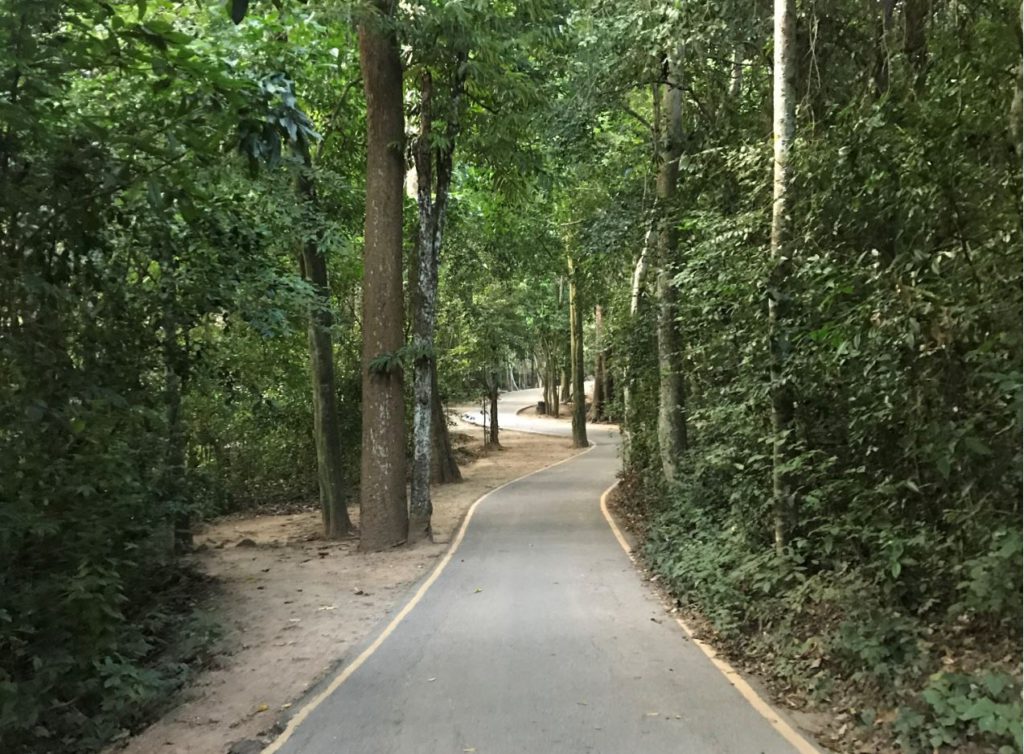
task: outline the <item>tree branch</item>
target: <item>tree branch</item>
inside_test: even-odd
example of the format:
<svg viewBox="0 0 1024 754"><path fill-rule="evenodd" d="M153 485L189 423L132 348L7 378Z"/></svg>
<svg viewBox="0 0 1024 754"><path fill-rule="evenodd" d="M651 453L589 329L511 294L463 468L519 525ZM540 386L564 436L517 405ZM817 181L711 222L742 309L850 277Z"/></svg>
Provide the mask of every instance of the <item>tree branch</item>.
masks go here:
<svg viewBox="0 0 1024 754"><path fill-rule="evenodd" d="M330 135L335 128L341 109L353 87L361 83L362 79L358 78L349 82L346 85L325 124L324 131L312 159L314 163L318 162L321 158L324 147Z"/></svg>
<svg viewBox="0 0 1024 754"><path fill-rule="evenodd" d="M653 133L655 129L652 123L627 105L624 105L622 109L627 114L631 116L641 123L645 127Z"/></svg>

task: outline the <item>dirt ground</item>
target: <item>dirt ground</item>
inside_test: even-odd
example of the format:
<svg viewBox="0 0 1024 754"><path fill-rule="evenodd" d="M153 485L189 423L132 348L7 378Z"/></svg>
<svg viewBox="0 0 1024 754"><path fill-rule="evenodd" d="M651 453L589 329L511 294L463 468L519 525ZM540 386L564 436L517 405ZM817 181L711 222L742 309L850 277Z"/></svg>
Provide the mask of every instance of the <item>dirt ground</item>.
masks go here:
<svg viewBox="0 0 1024 754"><path fill-rule="evenodd" d="M202 672L182 694L180 704L117 750L131 754L222 754L228 751L259 751L253 742L271 729L278 718L400 603L412 584L432 568L473 502L492 488L574 454L567 439L502 431L502 451L484 452L480 430L463 424L455 429L461 455L476 458L462 467L464 482L433 489L435 542L381 553L358 554L355 541L331 542L321 540L319 511L227 519L211 523L196 535L195 565L216 580L207 604L222 624L225 634L216 664Z"/></svg>

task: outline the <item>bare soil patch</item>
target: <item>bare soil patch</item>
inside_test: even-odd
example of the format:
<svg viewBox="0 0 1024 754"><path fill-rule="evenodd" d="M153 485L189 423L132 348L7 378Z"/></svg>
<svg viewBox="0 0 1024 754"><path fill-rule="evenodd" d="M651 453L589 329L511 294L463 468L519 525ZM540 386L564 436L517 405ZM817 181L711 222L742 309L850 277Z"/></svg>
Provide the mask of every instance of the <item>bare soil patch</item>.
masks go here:
<svg viewBox="0 0 1024 754"><path fill-rule="evenodd" d="M464 482L433 489L435 541L381 553L359 554L356 541L328 542L320 537L320 512L315 508L287 514L227 518L207 524L196 536L197 552L191 556L195 567L215 582L203 606L217 615L225 633L214 662L182 693L179 705L119 748L128 754L221 754L236 746L235 751L258 750L257 741L268 738L278 718L404 600L410 586L433 567L473 502L492 488L579 452L564 438L503 431L501 450L484 450L478 428L460 424L457 441L462 459L473 459L462 467ZM351 512L358 524L358 510Z"/></svg>

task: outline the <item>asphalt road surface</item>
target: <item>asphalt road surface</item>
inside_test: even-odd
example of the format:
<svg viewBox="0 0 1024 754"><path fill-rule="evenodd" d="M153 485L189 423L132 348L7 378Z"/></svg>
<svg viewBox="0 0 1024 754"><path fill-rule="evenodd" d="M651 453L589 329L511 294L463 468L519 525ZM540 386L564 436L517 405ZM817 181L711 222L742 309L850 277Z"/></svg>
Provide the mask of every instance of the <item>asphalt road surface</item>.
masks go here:
<svg viewBox="0 0 1024 754"><path fill-rule="evenodd" d="M452 559L422 598L369 657L341 685L295 719L301 720L275 750L292 754L549 754L595 752L603 754L792 754L797 751L684 634L643 582L600 511L599 497L616 480L618 434L606 427L590 426L589 435L595 447L577 457L508 485L479 504ZM503 395L501 421L505 427L569 435L569 424L516 416L515 410L540 399L538 390Z"/></svg>

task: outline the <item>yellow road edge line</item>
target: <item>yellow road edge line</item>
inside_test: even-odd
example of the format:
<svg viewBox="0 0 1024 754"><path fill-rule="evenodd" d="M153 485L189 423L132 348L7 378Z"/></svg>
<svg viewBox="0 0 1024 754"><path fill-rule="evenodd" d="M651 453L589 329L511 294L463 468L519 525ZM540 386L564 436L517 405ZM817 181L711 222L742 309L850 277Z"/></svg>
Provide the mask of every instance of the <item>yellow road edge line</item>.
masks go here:
<svg viewBox="0 0 1024 754"><path fill-rule="evenodd" d="M564 459L547 465L509 481L485 493L470 506L456 536L448 550L434 569L413 595L371 644L367 647L333 679L329 685L312 699L291 717L282 731L260 754L276 754L313 711L329 697L370 658L423 598L426 593L439 577L454 555L463 540L469 524L478 506L489 497L506 487L524 479L580 457L594 449L597 445L591 444L589 447Z"/></svg>
<svg viewBox="0 0 1024 754"><path fill-rule="evenodd" d="M714 666L758 713L788 742L801 754L821 754L821 750L795 729L755 690L749 684L730 663L719 657L715 649L705 642L695 637L693 630L678 616L675 620L689 640L698 647ZM600 509L616 539L631 561L637 563L629 544L608 510L607 501L611 493L619 484L618 480L603 492L600 499Z"/></svg>

